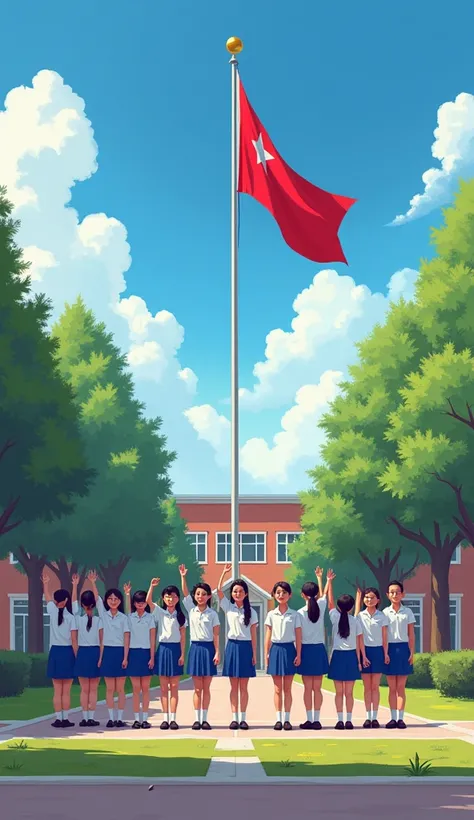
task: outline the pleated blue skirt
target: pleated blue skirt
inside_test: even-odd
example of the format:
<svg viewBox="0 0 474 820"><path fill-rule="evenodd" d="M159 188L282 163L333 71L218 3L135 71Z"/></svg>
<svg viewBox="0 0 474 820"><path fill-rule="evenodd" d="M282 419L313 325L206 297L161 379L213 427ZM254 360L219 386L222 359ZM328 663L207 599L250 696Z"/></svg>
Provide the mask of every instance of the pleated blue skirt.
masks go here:
<svg viewBox="0 0 474 820"><path fill-rule="evenodd" d="M98 666L98 662L100 653L100 648L97 646L84 646L79 648L75 663L74 673L74 677L79 678L79 677L91 679L100 678L102 674Z"/></svg>
<svg viewBox="0 0 474 820"><path fill-rule="evenodd" d="M388 643L388 653L390 660L389 664L384 665L385 674L391 676L407 676L413 674L413 666L407 662L410 655L410 651L408 643L404 642Z"/></svg>
<svg viewBox="0 0 474 820"><path fill-rule="evenodd" d="M359 680L361 676L359 669L356 650L334 650L332 654L329 669L328 678L337 681L352 681Z"/></svg>
<svg viewBox="0 0 474 820"><path fill-rule="evenodd" d="M301 663L297 670L298 674L302 676L315 677L326 675L329 669L329 663L326 648L324 644L320 643L318 644L303 644L301 652Z"/></svg>
<svg viewBox="0 0 474 820"><path fill-rule="evenodd" d="M72 646L66 646L52 645L49 651L47 669L47 677L56 680L65 680L74 679L75 675L75 655Z"/></svg>
<svg viewBox="0 0 474 820"><path fill-rule="evenodd" d="M217 674L217 668L213 660L215 653L214 643L205 641L197 641L191 643L188 659L187 672L191 677L202 677L213 676Z"/></svg>
<svg viewBox="0 0 474 820"><path fill-rule="evenodd" d="M184 666L178 665L178 660L181 654L181 648L180 643L160 643L156 654L154 674L159 676L168 677L174 677L181 676L184 672Z"/></svg>
<svg viewBox="0 0 474 820"><path fill-rule="evenodd" d="M361 674L363 675L372 674L386 673L388 668L384 660L384 651L382 646L366 646L365 649L367 658L370 662L370 667L365 667L363 666Z"/></svg>
<svg viewBox="0 0 474 820"><path fill-rule="evenodd" d="M115 646L105 646L100 671L104 678L110 678L127 677L129 673L127 670L122 668L122 663L124 659L124 648Z"/></svg>
<svg viewBox="0 0 474 820"><path fill-rule="evenodd" d="M255 667L252 663L252 657L253 653L251 641L245 640L228 639L226 646L223 667L223 676L235 678L250 678L256 676L256 672Z"/></svg>
<svg viewBox="0 0 474 820"><path fill-rule="evenodd" d="M296 657L296 649L294 643L276 643L272 642L271 646L267 673L273 676L293 676L300 669L294 666L294 661Z"/></svg>

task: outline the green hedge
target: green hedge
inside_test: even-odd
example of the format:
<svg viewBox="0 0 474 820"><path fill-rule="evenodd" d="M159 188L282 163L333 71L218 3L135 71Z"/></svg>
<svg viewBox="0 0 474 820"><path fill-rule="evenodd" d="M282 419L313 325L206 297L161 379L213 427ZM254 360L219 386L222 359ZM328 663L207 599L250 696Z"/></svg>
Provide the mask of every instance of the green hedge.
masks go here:
<svg viewBox="0 0 474 820"><path fill-rule="evenodd" d="M29 654L28 656L31 662L29 685L32 688L40 688L50 686L51 680L46 675L48 659L48 653L42 654Z"/></svg>
<svg viewBox="0 0 474 820"><path fill-rule="evenodd" d="M407 687L423 689L431 689L435 688L432 673L432 660L434 656L429 653L422 653L414 655L414 670L412 675L408 676L407 681Z"/></svg>
<svg viewBox="0 0 474 820"><path fill-rule="evenodd" d="M7 697L20 695L29 684L30 678L31 660L25 653L8 650L0 650L0 697Z"/></svg>
<svg viewBox="0 0 474 820"><path fill-rule="evenodd" d="M445 697L466 698L474 698L474 650L463 650L438 653L431 657L431 671L435 686Z"/></svg>

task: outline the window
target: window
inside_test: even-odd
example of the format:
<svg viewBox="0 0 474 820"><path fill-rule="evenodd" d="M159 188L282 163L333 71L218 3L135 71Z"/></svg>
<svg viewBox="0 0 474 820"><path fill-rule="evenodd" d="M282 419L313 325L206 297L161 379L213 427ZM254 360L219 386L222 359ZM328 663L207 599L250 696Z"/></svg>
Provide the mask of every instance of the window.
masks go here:
<svg viewBox="0 0 474 820"><path fill-rule="evenodd" d="M217 533L216 540L216 563L227 563L231 562L232 558L231 549L231 533Z"/></svg>
<svg viewBox="0 0 474 820"><path fill-rule="evenodd" d="M200 564L207 564L207 532L191 532L187 534L189 542L195 553L195 560Z"/></svg>
<svg viewBox="0 0 474 820"><path fill-rule="evenodd" d="M461 650L461 595L450 595L450 621L451 643L451 650Z"/></svg>
<svg viewBox="0 0 474 820"><path fill-rule="evenodd" d="M15 565L18 564L18 560L16 559L12 553L9 553L9 560L11 565Z"/></svg>
<svg viewBox="0 0 474 820"><path fill-rule="evenodd" d="M289 546L299 539L302 533L300 532L291 533L279 532L277 535L277 563L291 563L291 559L289 557Z"/></svg>
<svg viewBox="0 0 474 820"><path fill-rule="evenodd" d="M423 596L419 595L415 595L409 598L407 596L403 601L403 605L411 609L415 618L415 652L418 653L422 652L423 642Z"/></svg>
<svg viewBox="0 0 474 820"><path fill-rule="evenodd" d="M455 549L452 556L450 563L453 564L457 565L461 564L461 549L462 545L460 543Z"/></svg>
<svg viewBox="0 0 474 820"><path fill-rule="evenodd" d="M260 533L239 533L239 549L240 553L239 558L239 563L265 563L266 559L266 533L262 532ZM217 533L216 540L216 563L222 563L231 562L232 558L231 533Z"/></svg>
<svg viewBox="0 0 474 820"><path fill-rule="evenodd" d="M11 615L10 644L11 649L17 651L28 652L28 598L14 597L10 599ZM46 652L49 645L49 616L46 610L46 604L44 601L43 606L43 632L44 648Z"/></svg>

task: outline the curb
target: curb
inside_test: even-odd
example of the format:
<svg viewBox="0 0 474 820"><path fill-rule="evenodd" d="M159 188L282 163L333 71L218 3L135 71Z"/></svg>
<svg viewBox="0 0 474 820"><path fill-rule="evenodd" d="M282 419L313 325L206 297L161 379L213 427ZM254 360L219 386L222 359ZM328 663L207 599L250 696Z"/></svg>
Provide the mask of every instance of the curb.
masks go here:
<svg viewBox="0 0 474 820"><path fill-rule="evenodd" d="M268 776L261 781L236 777L232 778L186 777L164 778L114 777L49 776L25 777L0 777L0 785L11 785L19 783L23 785L48 785L52 783L66 785L134 785L151 786L200 785L204 786L228 784L233 780L240 785L255 786L266 786L275 784L324 785L356 785L379 784L400 784L418 786L426 786L428 780L431 784L455 784L474 785L474 777L444 777L426 776L418 778L414 777L319 777L292 777Z"/></svg>

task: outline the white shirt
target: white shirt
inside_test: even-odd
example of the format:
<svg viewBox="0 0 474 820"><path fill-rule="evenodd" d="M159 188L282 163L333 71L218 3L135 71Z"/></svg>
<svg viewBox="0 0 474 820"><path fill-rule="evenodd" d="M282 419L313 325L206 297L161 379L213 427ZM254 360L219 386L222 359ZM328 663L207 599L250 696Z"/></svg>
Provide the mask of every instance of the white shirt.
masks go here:
<svg viewBox="0 0 474 820"><path fill-rule="evenodd" d="M333 626L333 650L340 650L347 651L356 649L357 641L357 636L362 634L362 628L359 620L352 615L348 614L350 631L347 638L342 638L338 632L339 622L341 613L336 609L332 609L329 613L330 620Z"/></svg>
<svg viewBox="0 0 474 820"><path fill-rule="evenodd" d="M321 596L317 602L319 606L320 613L318 621L314 623L308 618L308 608L305 606L298 610L300 616L302 621L302 644L324 644L325 640L325 633L324 620L327 604L327 599L325 596Z"/></svg>
<svg viewBox="0 0 474 820"><path fill-rule="evenodd" d="M79 602L75 601L72 604L73 615L75 616L76 627L78 630L78 646L81 647L91 646L96 647L100 646L99 630L103 628L101 620L97 615L92 615L92 624L90 630L87 630L88 616L80 614Z"/></svg>
<svg viewBox="0 0 474 820"><path fill-rule="evenodd" d="M214 627L220 626L219 614L208 606L202 613L196 605L195 607L191 594L185 597L183 602L189 614L190 636L192 642L196 642L200 641L211 642L214 640Z"/></svg>
<svg viewBox="0 0 474 820"><path fill-rule="evenodd" d="M379 647L383 645L383 627L388 627L389 621L386 615L377 609L371 617L367 609L361 611L357 617L361 626L365 646Z"/></svg>
<svg viewBox="0 0 474 820"><path fill-rule="evenodd" d="M155 620L152 614L145 611L141 618L136 611L128 615L130 631L130 649L151 649L150 636L151 630L156 628Z"/></svg>
<svg viewBox="0 0 474 820"><path fill-rule="evenodd" d="M168 610L164 610L161 606L156 606L152 614L157 628L157 637L159 643L180 643L181 637L180 629L187 627L187 620L180 628L177 618L177 613L175 609L171 614Z"/></svg>
<svg viewBox="0 0 474 820"><path fill-rule="evenodd" d="M295 630L302 627L302 620L298 612L289 608L283 614L277 606L266 615L265 626L271 627L271 639L273 643L291 643L296 641L296 634Z"/></svg>
<svg viewBox="0 0 474 820"><path fill-rule="evenodd" d="M47 602L46 610L50 617L50 647L55 646L72 646L71 632L78 630L74 616L64 606L63 611L63 619L62 624L58 627L58 622L59 610L54 601Z"/></svg>
<svg viewBox="0 0 474 820"><path fill-rule="evenodd" d="M385 608L383 612L387 617L389 622L388 627L388 642L397 643L408 643L408 625L415 624L415 617L411 609L402 604L397 613L391 605Z"/></svg>
<svg viewBox="0 0 474 820"><path fill-rule="evenodd" d="M228 639L243 641L251 641L251 626L259 623L257 614L253 608L251 608L251 615L249 624L245 626L244 619L245 615L243 606L239 608L235 603L231 603L226 596L219 601L220 607L226 615L226 621L228 629L227 636Z"/></svg>
<svg viewBox="0 0 474 820"><path fill-rule="evenodd" d="M124 634L130 632L129 618L124 613L117 611L116 615L112 616L110 610L106 610L102 598L98 595L97 602L97 607L104 631L103 636L103 645L110 647L124 647Z"/></svg>

